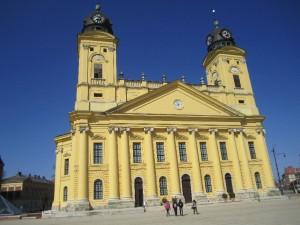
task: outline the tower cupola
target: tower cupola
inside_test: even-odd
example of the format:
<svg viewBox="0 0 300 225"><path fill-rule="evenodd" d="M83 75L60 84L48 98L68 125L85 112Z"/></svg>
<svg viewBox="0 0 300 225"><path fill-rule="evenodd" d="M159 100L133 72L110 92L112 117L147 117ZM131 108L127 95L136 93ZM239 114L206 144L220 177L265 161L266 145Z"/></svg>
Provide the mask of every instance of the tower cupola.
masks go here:
<svg viewBox="0 0 300 225"><path fill-rule="evenodd" d="M208 47L208 52L212 51L213 50L219 49L225 46L235 46L235 42L231 32L229 29L225 28L220 28L219 26L219 22L220 21L216 20L214 22L215 29L211 32L208 35L206 39L206 43Z"/></svg>
<svg viewBox="0 0 300 225"><path fill-rule="evenodd" d="M95 12L91 13L84 21L84 25L82 31L82 33L89 32L97 30L99 30L113 34L112 25L112 24L107 16L105 15L100 11L101 9L100 4L99 6L97 3Z"/></svg>

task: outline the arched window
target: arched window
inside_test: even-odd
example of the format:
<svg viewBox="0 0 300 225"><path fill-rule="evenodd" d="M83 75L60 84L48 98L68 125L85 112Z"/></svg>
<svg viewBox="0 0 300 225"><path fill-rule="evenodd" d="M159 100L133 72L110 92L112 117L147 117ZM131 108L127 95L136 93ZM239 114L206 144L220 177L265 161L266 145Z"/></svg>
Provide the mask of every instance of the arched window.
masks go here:
<svg viewBox="0 0 300 225"><path fill-rule="evenodd" d="M207 192L212 192L212 190L211 179L209 175L207 175L204 177L206 192L209 193Z"/></svg>
<svg viewBox="0 0 300 225"><path fill-rule="evenodd" d="M65 203L68 199L68 188L65 186L63 190L63 200Z"/></svg>
<svg viewBox="0 0 300 225"><path fill-rule="evenodd" d="M255 178L256 184L257 189L261 189L262 187L262 185L260 175L257 171L255 174Z"/></svg>
<svg viewBox="0 0 300 225"><path fill-rule="evenodd" d="M102 181L100 179L96 179L98 180L95 180L94 185L94 199L103 199L103 188Z"/></svg>
<svg viewBox="0 0 300 225"><path fill-rule="evenodd" d="M159 181L160 187L160 195L166 195L168 194L167 187L167 181L165 177L160 177Z"/></svg>

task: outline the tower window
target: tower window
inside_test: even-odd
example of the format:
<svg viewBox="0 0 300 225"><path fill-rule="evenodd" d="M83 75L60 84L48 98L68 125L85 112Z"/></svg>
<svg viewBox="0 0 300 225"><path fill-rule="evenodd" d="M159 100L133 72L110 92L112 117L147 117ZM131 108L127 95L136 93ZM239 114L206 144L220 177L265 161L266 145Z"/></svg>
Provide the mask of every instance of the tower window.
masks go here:
<svg viewBox="0 0 300 225"><path fill-rule="evenodd" d="M103 52L107 52L107 49L105 48L104 47Z"/></svg>
<svg viewBox="0 0 300 225"><path fill-rule="evenodd" d="M94 48L92 47L90 47L90 51L94 51Z"/></svg>
<svg viewBox="0 0 300 225"><path fill-rule="evenodd" d="M234 83L236 88L241 88L241 85L240 80L238 75L233 75Z"/></svg>
<svg viewBox="0 0 300 225"><path fill-rule="evenodd" d="M256 155L254 146L254 142L248 142L249 149L250 153L251 159L256 159Z"/></svg>
<svg viewBox="0 0 300 225"><path fill-rule="evenodd" d="M69 159L65 159L65 166L64 171L64 175L68 175L69 173Z"/></svg>
<svg viewBox="0 0 300 225"><path fill-rule="evenodd" d="M238 100L239 104L244 104L244 100Z"/></svg>
<svg viewBox="0 0 300 225"><path fill-rule="evenodd" d="M94 93L94 97L102 97L103 96L102 93Z"/></svg>
<svg viewBox="0 0 300 225"><path fill-rule="evenodd" d="M102 64L94 64L94 78L97 78L102 79Z"/></svg>

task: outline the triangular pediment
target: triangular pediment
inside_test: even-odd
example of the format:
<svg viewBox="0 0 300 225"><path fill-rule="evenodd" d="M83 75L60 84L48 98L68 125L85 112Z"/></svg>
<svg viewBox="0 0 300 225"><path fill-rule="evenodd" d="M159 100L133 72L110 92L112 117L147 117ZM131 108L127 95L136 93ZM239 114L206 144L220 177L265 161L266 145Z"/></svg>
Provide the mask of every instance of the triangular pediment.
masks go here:
<svg viewBox="0 0 300 225"><path fill-rule="evenodd" d="M233 116L244 116L243 114L237 111L215 99L204 93L199 91L192 87L180 81L174 81L155 90L143 95L136 98L110 110L105 113L110 114L132 114L155 115L166 115L170 116L174 115L191 116L226 116L224 117Z"/></svg>

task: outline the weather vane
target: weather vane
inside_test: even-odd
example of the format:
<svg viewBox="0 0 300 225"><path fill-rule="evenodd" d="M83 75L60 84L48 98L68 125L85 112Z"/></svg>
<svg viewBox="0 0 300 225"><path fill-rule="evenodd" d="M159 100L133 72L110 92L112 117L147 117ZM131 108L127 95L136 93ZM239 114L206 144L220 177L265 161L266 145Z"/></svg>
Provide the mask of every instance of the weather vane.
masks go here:
<svg viewBox="0 0 300 225"><path fill-rule="evenodd" d="M219 22L216 17L216 11L214 8L212 11L214 22L213 23L216 28L218 28L219 24Z"/></svg>

